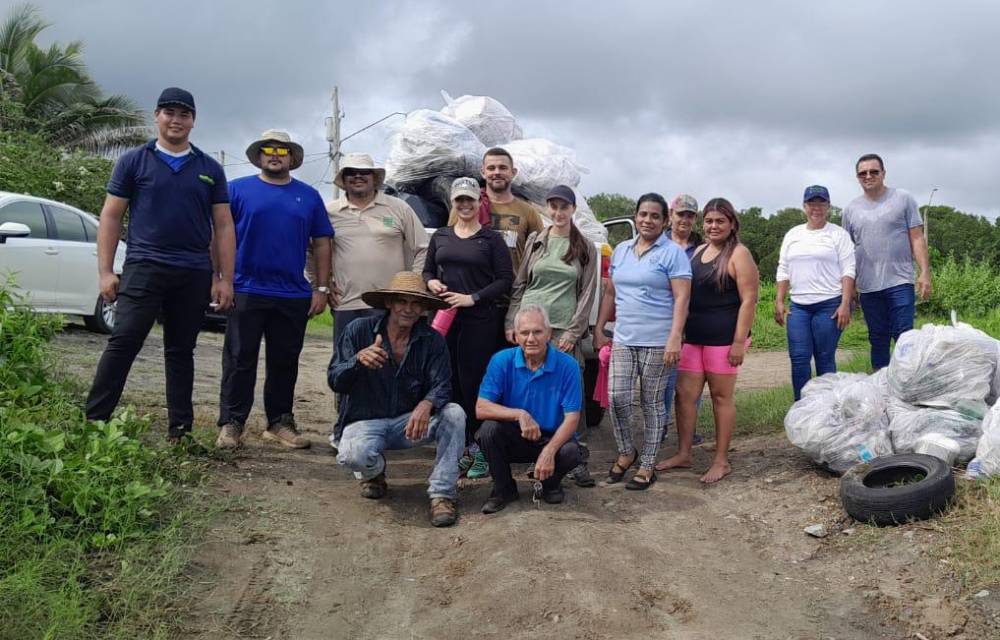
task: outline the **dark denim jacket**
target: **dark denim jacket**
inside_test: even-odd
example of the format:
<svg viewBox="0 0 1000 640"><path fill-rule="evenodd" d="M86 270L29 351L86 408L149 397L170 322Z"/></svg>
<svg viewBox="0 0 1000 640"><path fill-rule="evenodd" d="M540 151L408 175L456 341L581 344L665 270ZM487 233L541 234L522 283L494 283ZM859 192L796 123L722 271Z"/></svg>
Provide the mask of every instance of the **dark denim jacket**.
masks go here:
<svg viewBox="0 0 1000 640"><path fill-rule="evenodd" d="M436 412L451 400L451 378L450 359L445 339L422 319L413 326L409 345L401 363L394 362L387 329L386 314L353 321L342 335L328 368L328 384L333 391L341 394L338 420L334 431L338 437L345 426L356 421L371 419L394 418L412 411L421 400L428 400ZM373 343L377 333L381 333L390 359L381 369L371 370L360 364L356 354Z"/></svg>

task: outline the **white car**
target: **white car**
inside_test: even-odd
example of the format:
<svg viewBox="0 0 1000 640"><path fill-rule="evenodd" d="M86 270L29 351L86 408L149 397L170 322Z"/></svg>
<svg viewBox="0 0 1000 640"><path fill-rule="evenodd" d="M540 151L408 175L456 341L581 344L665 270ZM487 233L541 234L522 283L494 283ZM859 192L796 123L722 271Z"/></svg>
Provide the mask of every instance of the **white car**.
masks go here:
<svg viewBox="0 0 1000 640"><path fill-rule="evenodd" d="M43 198L0 191L0 278L11 272L26 302L36 311L77 315L83 316L86 326L94 331L110 334L115 322L115 305L107 303L100 297L97 264L97 241L98 219L71 206ZM125 255L125 243L119 242L114 264L114 271L120 275Z"/></svg>

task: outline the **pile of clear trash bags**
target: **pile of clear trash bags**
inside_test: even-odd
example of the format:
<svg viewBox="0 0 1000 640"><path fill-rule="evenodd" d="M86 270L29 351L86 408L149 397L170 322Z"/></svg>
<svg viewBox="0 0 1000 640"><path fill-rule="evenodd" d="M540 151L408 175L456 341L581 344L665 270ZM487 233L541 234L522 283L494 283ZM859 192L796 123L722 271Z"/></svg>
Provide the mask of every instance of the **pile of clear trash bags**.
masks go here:
<svg viewBox="0 0 1000 640"><path fill-rule="evenodd" d="M440 212L450 208L450 202L439 186L461 176L479 178L483 155L488 148L500 146L510 153L517 171L512 187L514 194L533 203L546 222L544 198L552 187L562 184L573 188L577 197L577 209L573 220L584 236L594 242L606 242L606 230L598 221L577 188L586 170L579 164L573 149L543 138L524 139L522 129L511 112L499 101L491 97L465 95L454 99L442 91L446 105L439 111L421 109L409 113L393 135L386 164L386 183L411 205L427 227L437 227L446 223Z"/></svg>
<svg viewBox="0 0 1000 640"><path fill-rule="evenodd" d="M787 413L784 422L788 439L817 463L841 474L856 463L895 453L925 453L944 459L952 465L970 463L970 468L987 475L1000 474L1000 404L996 403L1000 390L1000 342L963 323L947 326L929 324L903 334L896 343L889 366L875 374L833 373L813 379L803 388L802 397Z"/></svg>

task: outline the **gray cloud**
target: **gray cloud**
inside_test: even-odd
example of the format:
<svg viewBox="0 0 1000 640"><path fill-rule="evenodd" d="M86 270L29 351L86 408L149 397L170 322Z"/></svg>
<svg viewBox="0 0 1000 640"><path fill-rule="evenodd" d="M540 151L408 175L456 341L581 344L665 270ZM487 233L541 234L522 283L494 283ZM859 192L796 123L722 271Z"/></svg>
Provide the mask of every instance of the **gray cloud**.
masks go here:
<svg viewBox="0 0 1000 640"><path fill-rule="evenodd" d="M739 206L761 205L768 211L796 204L806 183L827 183L839 205L859 193L852 171L855 157L873 149L887 157L890 183L909 189L922 203L933 186L940 189L935 201L993 217L999 212L993 194L1000 136L1000 89L991 81L1000 50L995 34L1000 6L989 2L874 2L798 3L606 2L404 3L271 3L231 0L148 3L107 0L71 3L49 0L37 3L54 26L45 37L56 40L84 40L88 64L105 90L125 93L150 106L163 85L176 84L192 89L200 105L195 144L242 160L242 150L258 131L275 125L290 129L312 153L325 151L324 124L332 85L341 87L345 135L391 112L442 106L438 92L486 94L500 99L517 115L529 136L547 136L574 149L589 172L581 186L584 192L617 191L634 195L649 189L731 197ZM384 160L393 119L345 143L346 150L365 150ZM327 163L320 157L300 170L302 180L317 181ZM232 176L250 171L250 166L227 167Z"/></svg>

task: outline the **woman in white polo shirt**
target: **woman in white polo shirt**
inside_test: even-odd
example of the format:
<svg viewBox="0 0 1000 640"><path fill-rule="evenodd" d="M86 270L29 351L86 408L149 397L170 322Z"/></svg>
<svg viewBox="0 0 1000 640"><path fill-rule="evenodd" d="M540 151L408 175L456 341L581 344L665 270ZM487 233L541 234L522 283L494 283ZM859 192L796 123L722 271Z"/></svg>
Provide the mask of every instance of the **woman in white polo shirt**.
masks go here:
<svg viewBox="0 0 1000 640"><path fill-rule="evenodd" d="M855 248L848 233L841 227L828 221L830 202L828 190L824 186L814 185L806 188L804 195L805 223L789 230L781 243L776 279L775 321L782 326L786 326L794 397L798 401L803 387L810 378L814 359L817 376L836 371L836 351L841 333L850 322L852 301L855 289ZM786 311L785 300L790 290L792 306Z"/></svg>

